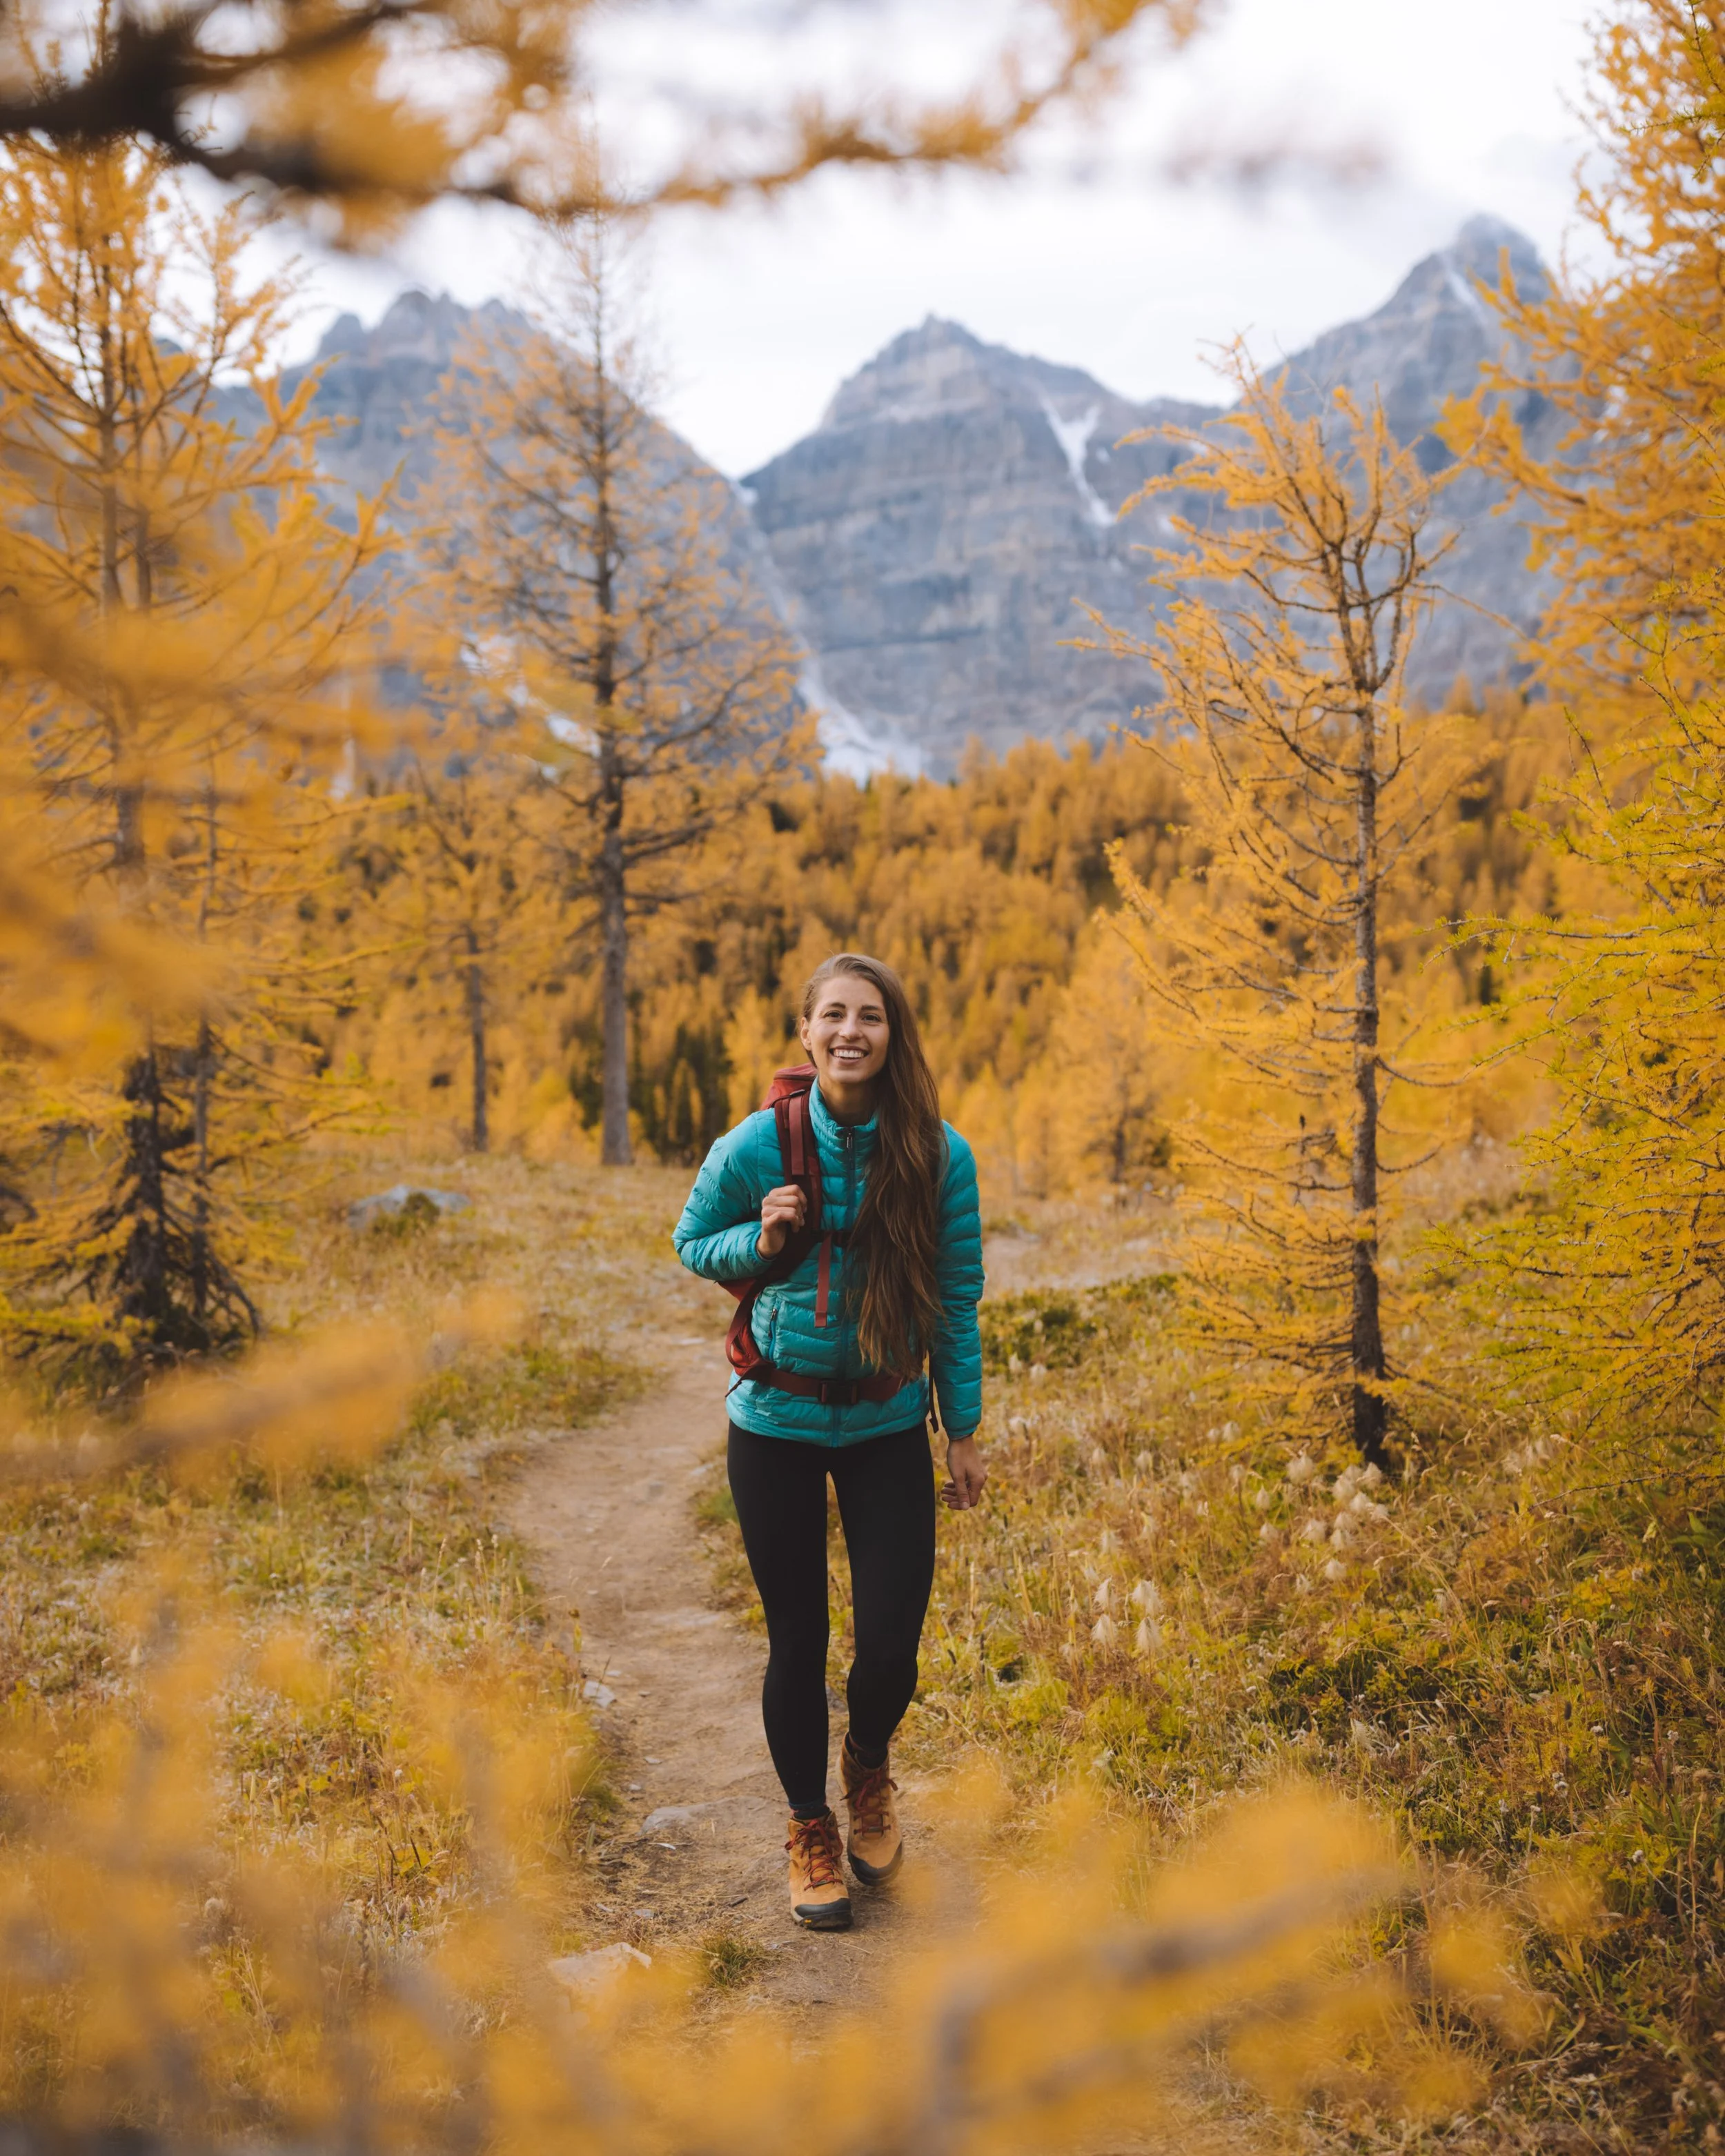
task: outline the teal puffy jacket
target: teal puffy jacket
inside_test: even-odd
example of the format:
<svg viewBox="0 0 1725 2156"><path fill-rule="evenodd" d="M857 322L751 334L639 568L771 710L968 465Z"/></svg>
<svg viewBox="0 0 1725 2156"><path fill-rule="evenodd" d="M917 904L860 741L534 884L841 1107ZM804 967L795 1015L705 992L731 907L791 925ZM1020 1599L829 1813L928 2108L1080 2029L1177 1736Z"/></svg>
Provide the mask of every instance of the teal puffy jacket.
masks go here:
<svg viewBox="0 0 1725 2156"><path fill-rule="evenodd" d="M981 1419L981 1352L976 1309L983 1286L977 1179L973 1155L966 1140L946 1125L947 1161L940 1201L938 1279L944 1317L929 1353L929 1372L884 1401L832 1406L732 1377L727 1404L731 1420L757 1433L839 1446L910 1426L929 1414L931 1378L948 1437L969 1436ZM756 1246L762 1204L767 1192L788 1182L773 1112L761 1110L716 1142L703 1164L673 1236L683 1264L704 1278L725 1282L747 1280L762 1268ZM752 1325L757 1343L766 1359L792 1372L842 1379L869 1375L842 1293L846 1251L834 1248L828 1323L815 1325L818 1248L787 1279L765 1287L754 1306ZM844 1127L828 1111L817 1084L809 1096L824 1186L823 1228L836 1235L851 1229L859 1212L876 1137L875 1122Z"/></svg>

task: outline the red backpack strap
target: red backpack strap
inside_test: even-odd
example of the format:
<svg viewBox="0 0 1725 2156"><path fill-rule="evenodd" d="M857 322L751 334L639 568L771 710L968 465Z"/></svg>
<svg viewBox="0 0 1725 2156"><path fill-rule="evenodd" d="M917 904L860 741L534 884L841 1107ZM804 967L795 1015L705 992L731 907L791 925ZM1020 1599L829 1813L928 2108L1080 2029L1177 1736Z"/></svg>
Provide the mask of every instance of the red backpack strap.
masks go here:
<svg viewBox="0 0 1725 2156"><path fill-rule="evenodd" d="M811 1070L809 1082L779 1094L773 1101L783 1172L787 1180L801 1189L806 1200L805 1231L812 1237L819 1233L824 1199L819 1151L813 1123L811 1101L813 1075Z"/></svg>
<svg viewBox="0 0 1725 2156"><path fill-rule="evenodd" d="M821 1378L778 1369L762 1355L752 1333L752 1306L764 1286L792 1275L817 1243L820 1252L816 1304L816 1324L825 1325L829 1308L831 1248L845 1237L822 1232L824 1197L818 1147L812 1119L811 1093L815 1074L812 1065L788 1068L776 1073L762 1106L774 1113L784 1178L803 1189L806 1202L804 1226L791 1234L777 1255L754 1278L731 1287L739 1299L726 1337L727 1357L739 1377L829 1405L849 1406L861 1401L881 1402L894 1397L911 1379L902 1373L888 1372L855 1379Z"/></svg>
<svg viewBox="0 0 1725 2156"><path fill-rule="evenodd" d="M740 1298L726 1337L727 1357L739 1375L747 1379L768 1367L753 1338L751 1324L753 1306L762 1288L793 1274L818 1240L824 1198L818 1147L814 1129L810 1097L815 1075L813 1065L788 1067L775 1073L762 1105L773 1111L784 1179L802 1189L805 1200L804 1226L789 1234L780 1250L758 1274L732 1289ZM818 1297L818 1322L824 1323L827 1256L823 1246L823 1282Z"/></svg>

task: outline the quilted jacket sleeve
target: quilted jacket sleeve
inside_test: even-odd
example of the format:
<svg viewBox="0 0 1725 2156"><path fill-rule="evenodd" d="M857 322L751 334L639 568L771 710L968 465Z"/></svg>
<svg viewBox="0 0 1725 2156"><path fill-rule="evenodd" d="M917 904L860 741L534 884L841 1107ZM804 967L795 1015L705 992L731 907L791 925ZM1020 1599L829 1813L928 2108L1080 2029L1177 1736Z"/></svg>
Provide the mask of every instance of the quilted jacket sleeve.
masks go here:
<svg viewBox="0 0 1725 2156"><path fill-rule="evenodd" d="M757 1248L762 1190L751 1168L758 1142L758 1113L716 1140L701 1167L672 1237L675 1246L684 1265L701 1276L721 1283L745 1280L763 1268Z"/></svg>
<svg viewBox="0 0 1725 2156"><path fill-rule="evenodd" d="M930 1353L930 1373L938 1400L942 1424L950 1438L969 1436L979 1425L982 1411L982 1359L977 1306L984 1286L977 1174L973 1154L966 1140L947 1127L948 1158L941 1202L939 1284L944 1314Z"/></svg>

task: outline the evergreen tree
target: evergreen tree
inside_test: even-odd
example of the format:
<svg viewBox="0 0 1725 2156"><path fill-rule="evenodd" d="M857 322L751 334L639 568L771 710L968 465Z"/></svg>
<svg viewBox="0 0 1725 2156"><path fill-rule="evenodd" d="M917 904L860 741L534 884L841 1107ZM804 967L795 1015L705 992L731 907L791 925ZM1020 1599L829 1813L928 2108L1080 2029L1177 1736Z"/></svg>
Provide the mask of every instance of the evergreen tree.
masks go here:
<svg viewBox="0 0 1725 2156"><path fill-rule="evenodd" d="M356 577L378 549L372 511L361 504L355 530L337 530L318 491L307 386L285 400L273 381L274 352L294 294L291 280L247 278L252 218L241 206L201 217L157 156L131 147L71 150L23 141L0 160L0 228L8 240L0 299L0 548L8 589L33 623L0 698L7 764L33 798L56 876L102 911L184 951L182 992L146 1010L101 1111L85 1100L96 1179L49 1173L54 1199L11 1238L10 1265L49 1296L78 1290L111 1366L195 1353L249 1333L256 1313L243 1276L248 1232L223 1193L254 1173L289 1088L317 1057L293 972L292 894L326 799L302 780L355 723L352 675L367 612ZM64 1152L64 1117L38 1132L38 1151Z"/></svg>
<svg viewBox="0 0 1725 2156"><path fill-rule="evenodd" d="M808 733L793 722L794 657L783 631L728 550L722 483L699 470L649 411L649 382L627 326L618 231L607 218L586 218L557 229L531 331L485 333L459 356L444 397L444 519L433 543L441 588L464 629L470 690L539 732L531 751L545 775L536 824L567 895L583 902L598 940L601 973L603 1159L614 1165L630 1160L629 1024L632 922L685 896L693 856L808 754Z"/></svg>
<svg viewBox="0 0 1725 2156"><path fill-rule="evenodd" d="M1297 421L1270 383L1235 360L1240 402L1219 425L1178 437L1192 454L1146 491L1194 491L1214 505L1205 523L1176 522L1186 551L1161 556L1174 603L1152 639L1114 631L1110 644L1157 667L1165 691L1159 729L1144 744L1178 778L1184 805L1189 865L1160 890L1116 859L1132 937L1160 1032L1200 1060L1201 1078L1179 1133L1189 1158L1207 1165L1195 1201L1230 1232L1197 1244L1188 1303L1206 1337L1271 1372L1270 1387L1291 1412L1307 1416L1339 1404L1363 1457L1384 1460L1390 1378L1380 1253L1393 1174L1414 1149L1384 1121L1385 1095L1410 1069L1420 1014L1387 995L1386 943L1397 889L1414 873L1455 770L1442 750L1443 728L1403 701L1405 660L1443 544L1428 536L1430 487L1384 422L1339 398L1330 414Z"/></svg>

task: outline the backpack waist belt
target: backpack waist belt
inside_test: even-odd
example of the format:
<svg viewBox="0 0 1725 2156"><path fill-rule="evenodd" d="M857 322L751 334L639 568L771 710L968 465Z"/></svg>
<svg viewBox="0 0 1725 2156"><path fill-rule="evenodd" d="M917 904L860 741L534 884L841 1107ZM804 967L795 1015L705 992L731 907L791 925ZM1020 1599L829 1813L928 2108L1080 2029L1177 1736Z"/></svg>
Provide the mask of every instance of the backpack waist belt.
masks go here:
<svg viewBox="0 0 1725 2156"><path fill-rule="evenodd" d="M855 1378L820 1378L788 1371L762 1360L747 1373L747 1380L799 1397L814 1399L823 1405L852 1407L861 1402L883 1402L893 1397L914 1379L888 1373Z"/></svg>

